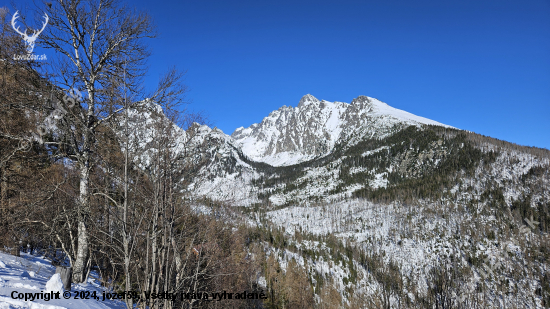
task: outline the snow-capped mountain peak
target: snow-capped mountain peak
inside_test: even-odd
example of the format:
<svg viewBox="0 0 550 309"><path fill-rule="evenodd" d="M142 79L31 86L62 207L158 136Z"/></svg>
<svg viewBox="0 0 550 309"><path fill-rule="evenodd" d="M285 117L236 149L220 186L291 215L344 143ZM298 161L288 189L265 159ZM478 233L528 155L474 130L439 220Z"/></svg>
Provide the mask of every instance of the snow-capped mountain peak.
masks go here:
<svg viewBox="0 0 550 309"><path fill-rule="evenodd" d="M348 139L353 136L362 136L381 137L386 135L394 125L414 125L419 126L425 124L444 126L444 124L394 108L376 99L365 96L359 96L348 103L320 100L310 94L305 94L295 108L284 105L279 109L272 112L258 124L254 124L248 128L240 127L231 135L237 147L241 148L244 154L256 161L264 162L276 166L291 165L330 153L335 145Z"/></svg>
<svg viewBox="0 0 550 309"><path fill-rule="evenodd" d="M299 108L303 107L311 103L319 103L320 101L312 95L311 94L307 94L303 96L299 102L298 107Z"/></svg>

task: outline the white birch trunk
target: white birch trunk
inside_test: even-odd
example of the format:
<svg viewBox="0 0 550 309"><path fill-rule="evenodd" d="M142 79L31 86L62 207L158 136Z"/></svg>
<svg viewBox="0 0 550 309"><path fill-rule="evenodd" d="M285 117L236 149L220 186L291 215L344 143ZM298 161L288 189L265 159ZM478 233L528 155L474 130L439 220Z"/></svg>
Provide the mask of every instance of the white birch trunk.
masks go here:
<svg viewBox="0 0 550 309"><path fill-rule="evenodd" d="M87 153L85 151L85 156L84 163L79 165L80 171L80 185L78 223L77 249L76 258L73 267L73 282L80 283L85 280L87 260L88 260L89 246L89 236L85 221L89 198L89 158Z"/></svg>

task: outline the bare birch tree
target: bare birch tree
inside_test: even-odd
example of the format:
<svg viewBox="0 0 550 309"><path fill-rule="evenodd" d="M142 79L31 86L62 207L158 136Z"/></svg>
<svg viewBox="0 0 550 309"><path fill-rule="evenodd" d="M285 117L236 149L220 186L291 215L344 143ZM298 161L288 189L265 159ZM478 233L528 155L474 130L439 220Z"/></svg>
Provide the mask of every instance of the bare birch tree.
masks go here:
<svg viewBox="0 0 550 309"><path fill-rule="evenodd" d="M136 102L125 103L112 91L124 84L125 90L135 94L139 93L139 85L145 69L145 60L150 55L143 39L155 37L154 27L149 16L123 6L117 0L59 0L43 6L49 17L49 25L41 36L41 42L45 47L55 51L57 56L45 73L56 86L68 89L76 88L85 94L82 99L73 109L65 102L61 104L68 112L62 120L65 130L65 137L45 142L70 151L59 152L55 155L69 158L73 160L79 172L78 221L77 245L73 267L73 282L85 281L86 267L89 256L89 234L88 227L90 208L90 172L95 163L98 144L95 136L98 128L113 119ZM182 89L172 90L176 79L172 78L160 84L159 89L148 97L153 100L161 101L170 96L180 95Z"/></svg>

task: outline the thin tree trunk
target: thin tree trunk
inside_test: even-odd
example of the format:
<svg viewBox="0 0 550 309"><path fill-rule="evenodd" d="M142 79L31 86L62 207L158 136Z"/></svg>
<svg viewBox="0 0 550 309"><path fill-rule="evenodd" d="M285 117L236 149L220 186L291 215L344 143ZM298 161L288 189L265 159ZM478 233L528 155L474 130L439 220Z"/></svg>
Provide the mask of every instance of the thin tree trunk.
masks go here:
<svg viewBox="0 0 550 309"><path fill-rule="evenodd" d="M87 229L86 225L82 220L78 224L78 239L77 256L74 265L75 272L73 274L73 281L76 283L82 283L85 279L85 267L87 263L88 255L89 238Z"/></svg>
<svg viewBox="0 0 550 309"><path fill-rule="evenodd" d="M73 269L73 282L80 283L85 280L86 268L89 250L89 237L87 227L85 222L87 209L88 208L89 194L88 190L89 186L89 158L85 158L85 163L80 165L80 189L79 200L78 227L77 254Z"/></svg>
<svg viewBox="0 0 550 309"><path fill-rule="evenodd" d="M131 291L130 259L130 243L128 227L128 179L129 149L128 145L129 141L128 120L129 114L126 98L125 96L125 152L124 175L124 194L123 217L123 233L124 265L125 279L126 291ZM128 308L133 308L133 300L127 297L126 302ZM127 75L124 72L124 81Z"/></svg>

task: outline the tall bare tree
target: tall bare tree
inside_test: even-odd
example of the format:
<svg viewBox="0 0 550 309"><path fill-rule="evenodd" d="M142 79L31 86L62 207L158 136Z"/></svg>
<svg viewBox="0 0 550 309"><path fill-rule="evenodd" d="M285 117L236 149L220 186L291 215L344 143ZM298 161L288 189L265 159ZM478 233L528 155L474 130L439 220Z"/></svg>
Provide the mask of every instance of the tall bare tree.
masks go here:
<svg viewBox="0 0 550 309"><path fill-rule="evenodd" d="M145 61L150 54L143 39L155 37L154 27L149 16L126 7L115 0L59 0L42 7L49 17L49 25L40 37L40 43L55 52L55 57L50 58L48 68L44 72L55 85L67 89L76 88L85 94L79 102L63 100L59 108L65 109L66 114L60 121L60 126L64 128L64 136L56 135L57 139L48 139L45 143L56 147L57 152L53 155L72 159L79 172L78 223L77 244L73 267L73 282L85 281L85 270L89 256L89 234L88 227L90 207L90 175L92 168L97 160L95 156L98 145L96 135L98 127L115 118L136 102L124 104L120 88L123 84L125 90L136 94L140 92L139 86L145 70ZM179 74L175 74L162 82L157 90L147 97L158 102L182 95L183 89L177 87ZM71 103L77 103L73 108Z"/></svg>

